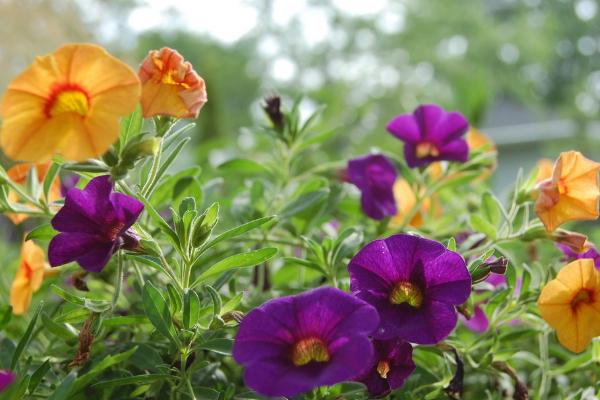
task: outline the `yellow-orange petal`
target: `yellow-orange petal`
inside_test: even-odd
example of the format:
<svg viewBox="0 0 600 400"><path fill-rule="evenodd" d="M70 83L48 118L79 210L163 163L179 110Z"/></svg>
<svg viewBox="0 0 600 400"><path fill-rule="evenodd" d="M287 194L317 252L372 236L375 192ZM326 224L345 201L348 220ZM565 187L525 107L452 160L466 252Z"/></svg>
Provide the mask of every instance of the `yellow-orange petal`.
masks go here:
<svg viewBox="0 0 600 400"><path fill-rule="evenodd" d="M163 48L159 50L151 50L139 67L139 74L142 84L141 106L144 117L161 116L170 116L178 118L196 118L200 110L207 100L205 82L194 70L191 64L185 60L177 51L169 48Z"/></svg>
<svg viewBox="0 0 600 400"><path fill-rule="evenodd" d="M404 179L397 179L393 186L393 191L397 209L397 213L391 218L390 223L393 226L397 226L402 224L406 216L412 209L416 203L416 197L409 183ZM417 227L421 226L423 222L423 217L420 210L414 216L409 223L410 226Z"/></svg>
<svg viewBox="0 0 600 400"><path fill-rule="evenodd" d="M541 182L548 179L552 178L553 168L553 161L547 158L543 158L538 161L536 165L537 171L536 182Z"/></svg>
<svg viewBox="0 0 600 400"><path fill-rule="evenodd" d="M554 166L552 178L541 182L539 186L539 195L536 201L535 208L536 212L548 231L552 231L565 222L576 220L592 220L598 218L599 214L598 203L600 196L600 189L598 183L598 170L600 170L600 164L586 158L579 152L569 151L561 154Z"/></svg>
<svg viewBox="0 0 600 400"><path fill-rule="evenodd" d="M470 149L477 149L486 148L487 151L495 151L496 147L493 141L485 134L481 131L473 127L471 127L466 135L466 139Z"/></svg>
<svg viewBox="0 0 600 400"><path fill-rule="evenodd" d="M582 352L594 337L600 335L600 273L595 267L593 259L579 259L568 264L562 268L555 279L551 281L543 288L538 301L538 306L543 319L556 330L559 341L565 347L574 352Z"/></svg>
<svg viewBox="0 0 600 400"><path fill-rule="evenodd" d="M4 119L0 137L0 145L11 159L38 162L48 160L57 153L75 162L102 155L117 138L119 133L118 120L135 109L140 95L140 82L133 70L125 64L112 56L99 46L91 44L70 44L57 49L55 53L37 58L34 63L11 82L0 104L0 113ZM104 131L90 128L102 124ZM103 122L105 118L111 118L111 123Z"/></svg>
<svg viewBox="0 0 600 400"><path fill-rule="evenodd" d="M31 241L25 241L22 247L20 264L15 278L11 287L10 301L14 314L19 315L26 313L30 305L33 293L39 289L42 283L44 276L44 271L47 266L43 250Z"/></svg>

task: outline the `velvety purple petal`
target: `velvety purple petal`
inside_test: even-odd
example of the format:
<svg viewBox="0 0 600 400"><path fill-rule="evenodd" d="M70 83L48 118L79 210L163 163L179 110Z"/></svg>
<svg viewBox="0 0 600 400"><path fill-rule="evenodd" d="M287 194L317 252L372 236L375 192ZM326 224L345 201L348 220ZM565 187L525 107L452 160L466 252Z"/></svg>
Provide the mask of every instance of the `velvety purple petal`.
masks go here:
<svg viewBox="0 0 600 400"><path fill-rule="evenodd" d="M380 220L386 217L392 216L397 213L397 209L396 202L393 191L393 186L385 188L379 188L363 191L361 194L361 206L365 214L371 218L376 220Z"/></svg>
<svg viewBox="0 0 600 400"><path fill-rule="evenodd" d="M421 138L421 132L418 123L413 114L403 114L396 117L389 122L386 128L393 135L403 141L408 142L414 143L418 142Z"/></svg>
<svg viewBox="0 0 600 400"><path fill-rule="evenodd" d="M493 287L495 288L507 284L507 281L505 275L501 274L494 273L490 273L488 277L484 282L488 283L489 284Z"/></svg>
<svg viewBox="0 0 600 400"><path fill-rule="evenodd" d="M378 339L387 339L398 337L411 343L424 344L436 344L448 336L456 326L457 316L454 306L434 300L423 302L423 305L419 308L414 308L405 304L397 305L390 304L385 306L377 307L380 314L380 327L374 336Z"/></svg>
<svg viewBox="0 0 600 400"><path fill-rule="evenodd" d="M429 298L455 305L463 304L469 297L471 292L471 277L464 260L458 253L447 250L437 258L429 262L424 270L426 284L425 295Z"/></svg>
<svg viewBox="0 0 600 400"><path fill-rule="evenodd" d="M469 147L467 141L463 139L457 139L437 148L440 154L439 156L434 158L435 162L436 161L444 160L449 161L465 162L468 160L469 152Z"/></svg>
<svg viewBox="0 0 600 400"><path fill-rule="evenodd" d="M319 368L310 368L310 365L302 367L295 367L289 360L272 358L258 361L245 366L244 373L244 382L246 386L264 396L273 397L279 396L292 397L301 394L319 386L318 378Z"/></svg>
<svg viewBox="0 0 600 400"><path fill-rule="evenodd" d="M13 383L16 378L16 376L12 371L8 370L0 370L0 392L4 391L7 387Z"/></svg>
<svg viewBox="0 0 600 400"><path fill-rule="evenodd" d="M54 267L76 261L83 267L89 271L94 272L99 272L107 263L115 250L113 242L107 242L99 241L96 236L84 233L70 233L67 232L59 234L52 238L49 245L48 252L48 259L51 266Z"/></svg>
<svg viewBox="0 0 600 400"><path fill-rule="evenodd" d="M423 104L416 108L414 112L414 116L417 122L421 132L421 139L427 139L431 140L436 138L439 134L439 126L445 117L445 112L443 108L436 104Z"/></svg>
<svg viewBox="0 0 600 400"><path fill-rule="evenodd" d="M466 134L469 128L469 124L466 118L461 113L455 112L446 112L443 118L439 122L435 132L435 143L439 143L441 144L450 142L455 140Z"/></svg>
<svg viewBox="0 0 600 400"><path fill-rule="evenodd" d="M357 381L362 383L366 386L367 390L371 396L376 397L381 397L386 395L390 393L391 389L390 385L387 379L383 379L379 374L375 368L371 368L371 370L366 374L357 379Z"/></svg>
<svg viewBox="0 0 600 400"><path fill-rule="evenodd" d="M372 342L367 336L353 336L340 338L330 344L331 359L326 368L324 368L319 380L322 385L331 385L345 381L348 381L362 374L368 370L373 361L374 351Z"/></svg>
<svg viewBox="0 0 600 400"><path fill-rule="evenodd" d="M144 208L143 203L133 197L120 193L115 193L110 194L110 200L112 203L118 220L124 224L123 231L124 231L131 227L136 221Z"/></svg>
<svg viewBox="0 0 600 400"><path fill-rule="evenodd" d="M412 346L408 343L404 343L395 347L394 352L389 353L392 361L391 369L388 375L388 381L391 389L396 389L402 387L407 378L414 372L416 366L412 358Z"/></svg>
<svg viewBox="0 0 600 400"><path fill-rule="evenodd" d="M427 157L421 158L417 157L416 152L416 144L410 143L405 143L403 152L404 152L405 161L409 167L414 168L419 167L430 164L432 161L432 157Z"/></svg>
<svg viewBox="0 0 600 400"><path fill-rule="evenodd" d="M361 192L361 204L364 212L370 217L376 219L382 219L387 216L395 215L397 211L396 204L393 192L393 186L397 177L397 173L395 167L385 156L378 154L374 154L353 159L348 162L347 174L347 178L349 182L357 186Z"/></svg>
<svg viewBox="0 0 600 400"><path fill-rule="evenodd" d="M484 311L480 305L476 305L471 319L467 319L461 316L461 319L464 325L470 330L477 333L482 333L486 332L489 328L489 321Z"/></svg>

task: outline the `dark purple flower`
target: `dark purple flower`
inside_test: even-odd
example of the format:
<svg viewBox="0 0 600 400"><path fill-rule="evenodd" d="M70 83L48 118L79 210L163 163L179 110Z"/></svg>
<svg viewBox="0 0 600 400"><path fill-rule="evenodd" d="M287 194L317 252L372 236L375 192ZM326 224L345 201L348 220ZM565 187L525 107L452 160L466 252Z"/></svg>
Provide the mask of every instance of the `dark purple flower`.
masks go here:
<svg viewBox="0 0 600 400"><path fill-rule="evenodd" d="M4 391L9 385L11 385L16 378L15 374L12 371L8 370L0 370L0 392Z"/></svg>
<svg viewBox="0 0 600 400"><path fill-rule="evenodd" d="M385 156L378 154L374 154L353 159L348 162L347 175L347 180L358 187L361 192L361 206L366 215L373 219L380 220L386 217L395 215L397 211L393 190L393 185L396 180L397 174L395 167Z"/></svg>
<svg viewBox="0 0 600 400"><path fill-rule="evenodd" d="M565 257L565 262L570 262L579 259L593 259L596 269L600 270L600 253L596 248L596 247L590 244L586 246L585 251L581 252L576 251L568 245L560 243L556 243L556 247L561 250Z"/></svg>
<svg viewBox="0 0 600 400"><path fill-rule="evenodd" d="M394 389L400 388L408 377L415 369L415 364L412 359L412 346L408 343L400 339L394 339L390 340L373 340L375 352L374 360L370 369L356 380L365 384L370 394L376 397L384 396Z"/></svg>
<svg viewBox="0 0 600 400"><path fill-rule="evenodd" d="M464 162L468 159L469 150L467 142L462 136L468 131L469 126L468 122L462 114L457 112L447 112L437 104L426 104L418 106L412 114L403 114L396 117L388 123L387 129L390 133L404 142L404 153L407 164L411 167L418 167L442 160Z"/></svg>
<svg viewBox="0 0 600 400"><path fill-rule="evenodd" d="M366 245L350 262L348 268L350 275L352 293L376 307L380 314L380 325L374 336L378 339L400 338L410 342L421 344L436 344L450 334L457 322L457 314L454 306L462 304L468 299L471 291L471 278L463 258L457 253L449 250L438 242L406 234L397 234L382 240L376 240Z"/></svg>
<svg viewBox="0 0 600 400"><path fill-rule="evenodd" d="M465 317L461 315L460 318L463 324L470 330L476 333L482 333L486 332L489 328L489 321L485 312L481 305L486 303L484 302L481 303L477 303L474 307L473 313L470 319L466 319Z"/></svg>
<svg viewBox="0 0 600 400"><path fill-rule="evenodd" d="M236 362L245 367L244 380L246 385L262 395L291 397L320 386L331 385L352 379L365 371L373 357L373 345L368 335L376 329L378 322L377 312L372 306L338 289L324 287L316 289L297 295L270 300L246 315L241 323L233 348L233 356Z"/></svg>
<svg viewBox="0 0 600 400"><path fill-rule="evenodd" d="M64 205L52 220L52 227L61 232L52 239L49 245L48 254L50 264L54 267L75 261L82 267L91 272L98 272L102 270L115 252L121 248L134 249L138 244L138 237L131 228L144 208L143 204L136 199L121 193L113 192L113 186L109 176L100 176L91 180L83 190L76 188L69 190L66 196Z"/></svg>

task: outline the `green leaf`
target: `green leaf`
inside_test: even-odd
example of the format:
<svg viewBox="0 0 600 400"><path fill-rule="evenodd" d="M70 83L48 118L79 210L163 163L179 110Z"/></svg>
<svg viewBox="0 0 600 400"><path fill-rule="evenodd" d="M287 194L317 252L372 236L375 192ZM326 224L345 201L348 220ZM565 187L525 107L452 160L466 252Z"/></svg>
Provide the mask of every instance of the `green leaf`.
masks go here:
<svg viewBox="0 0 600 400"><path fill-rule="evenodd" d="M269 174L271 171L266 167L262 164L252 160L246 159L233 159L225 162L219 165L218 167L219 171L239 174L259 175L257 174Z"/></svg>
<svg viewBox="0 0 600 400"><path fill-rule="evenodd" d="M74 330L70 330L64 323L59 323L54 321L45 313L41 313L42 322L47 331L55 335L56 336L66 340L77 338L77 334Z"/></svg>
<svg viewBox="0 0 600 400"><path fill-rule="evenodd" d="M137 350L137 346L136 346L124 352L114 355L110 355L106 357L101 361L95 365L86 373L77 378L70 392L71 395L75 394L89 386L92 381L105 370L130 358Z"/></svg>
<svg viewBox="0 0 600 400"><path fill-rule="evenodd" d="M222 302L221 298L219 294L212 286L206 284L205 288L211 298L213 305L213 311L214 315L219 315L221 314Z"/></svg>
<svg viewBox="0 0 600 400"><path fill-rule="evenodd" d="M192 289L187 289L184 295L183 310L183 324L185 328L190 329L197 323L199 318L200 302L199 298L196 292Z"/></svg>
<svg viewBox="0 0 600 400"><path fill-rule="evenodd" d="M57 163L53 162L48 169L44 178L43 185L43 192L44 198L49 203L49 193L53 183L60 170L61 166Z"/></svg>
<svg viewBox="0 0 600 400"><path fill-rule="evenodd" d="M76 372L72 370L56 389L52 395L47 400L66 400L70 398L70 394L76 379Z"/></svg>
<svg viewBox="0 0 600 400"><path fill-rule="evenodd" d="M263 225L273 220L277 216L270 216L268 217L264 217L251 221L222 233L216 237L204 246L205 249L212 247L221 241L228 240L241 235L245 233Z"/></svg>
<svg viewBox="0 0 600 400"><path fill-rule="evenodd" d="M35 228L26 235L25 241L32 240L49 240L59 233L49 224L44 224L39 226Z"/></svg>
<svg viewBox="0 0 600 400"><path fill-rule="evenodd" d="M176 233L162 217L150 203L147 199L141 197L140 200L144 203L146 211L150 217L154 222L168 237L173 245L177 248L179 248L179 239Z"/></svg>
<svg viewBox="0 0 600 400"><path fill-rule="evenodd" d="M243 298L243 292L240 292L229 300L224 304L223 305L221 309L221 314L225 314L228 312L235 310L237 307L241 302Z"/></svg>
<svg viewBox="0 0 600 400"><path fill-rule="evenodd" d="M0 330L1 332L6 325L10 322L12 315L12 306L8 305L7 305L0 307Z"/></svg>
<svg viewBox="0 0 600 400"><path fill-rule="evenodd" d="M119 378L103 381L93 384L92 387L97 388L110 388L122 386L127 385L134 385L139 386L145 384L152 383L156 381L169 379L173 379L173 376L166 374L145 374L147 375L128 376L130 377Z"/></svg>
<svg viewBox="0 0 600 400"><path fill-rule="evenodd" d="M287 205L281 212L281 218L287 218L297 214L309 208L325 198L329 195L330 190L327 188L323 188L312 192L306 193L302 195L298 198Z"/></svg>
<svg viewBox="0 0 600 400"><path fill-rule="evenodd" d="M173 328L170 309L167 302L158 289L150 281L146 281L143 291L143 304L146 315L158 331L164 336L172 340L177 344L179 344L179 340L173 333Z"/></svg>
<svg viewBox="0 0 600 400"><path fill-rule="evenodd" d="M451 237L448 241L447 246L446 246L448 250L452 251L456 251L456 242L454 237Z"/></svg>
<svg viewBox="0 0 600 400"><path fill-rule="evenodd" d="M146 316L140 315L131 315L129 316L119 316L107 318L103 320L102 325L105 327L112 327L126 325L132 325L147 324L151 323Z"/></svg>
<svg viewBox="0 0 600 400"><path fill-rule="evenodd" d="M51 366L48 359L34 371L31 377L28 388L29 393L33 393L43 378L50 369Z"/></svg>
<svg viewBox="0 0 600 400"><path fill-rule="evenodd" d="M143 122L143 117L141 111L141 107L138 105L134 111L130 114L122 119L121 122L120 134L119 138L120 148L123 149L129 140L134 137L140 134L142 128Z"/></svg>
<svg viewBox="0 0 600 400"><path fill-rule="evenodd" d="M488 238L494 240L497 236L497 232L495 227L491 223L484 219L481 215L477 214L471 214L469 221L471 227L474 231L484 233Z"/></svg>
<svg viewBox="0 0 600 400"><path fill-rule="evenodd" d="M199 347L202 349L208 350L216 353L229 356L231 352L233 344L233 339L218 338L220 339L213 339L203 343Z"/></svg>
<svg viewBox="0 0 600 400"><path fill-rule="evenodd" d="M83 306L85 303L85 299L81 297L72 294L54 284L51 285L51 290L60 297L64 300L73 304Z"/></svg>
<svg viewBox="0 0 600 400"><path fill-rule="evenodd" d="M157 175L158 177L162 177L166 173L167 169L171 166L179 154L180 154L184 147L191 139L190 137L185 137L180 140L175 147L169 154L165 159L159 168Z"/></svg>
<svg viewBox="0 0 600 400"><path fill-rule="evenodd" d="M485 219L493 226L498 227L501 221L502 216L504 213L502 209L502 206L497 198L490 192L483 193L481 204L482 214Z"/></svg>
<svg viewBox="0 0 600 400"><path fill-rule="evenodd" d="M171 283L167 284L167 289L168 297L171 307L170 307L173 314L177 313L178 311L182 309L182 301L181 297L174 286Z"/></svg>
<svg viewBox="0 0 600 400"><path fill-rule="evenodd" d="M33 336L33 331L40 313L43 307L43 301L38 307L35 312L25 332L21 338L15 350L12 358L10 370L15 370L17 364L24 350L25 350Z"/></svg>
<svg viewBox="0 0 600 400"><path fill-rule="evenodd" d="M277 254L278 250L277 248L264 248L261 249L245 253L233 255L222 260L213 265L207 270L201 274L199 278L194 282L193 287L210 277L217 275L232 269L247 267L251 267L269 260Z"/></svg>
<svg viewBox="0 0 600 400"><path fill-rule="evenodd" d="M182 198L191 197L195 199L198 204L202 204L203 198L203 193L202 186L197 178L193 177L184 177L177 181L173 188L172 197L171 201L176 204L180 202Z"/></svg>

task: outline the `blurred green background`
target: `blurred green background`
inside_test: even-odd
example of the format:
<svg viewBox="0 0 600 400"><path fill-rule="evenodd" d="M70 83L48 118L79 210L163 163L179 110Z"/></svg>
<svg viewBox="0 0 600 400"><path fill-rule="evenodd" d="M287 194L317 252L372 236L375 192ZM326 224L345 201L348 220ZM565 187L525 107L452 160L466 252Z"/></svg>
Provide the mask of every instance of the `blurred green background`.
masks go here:
<svg viewBox="0 0 600 400"><path fill-rule="evenodd" d="M289 105L295 97L303 95L302 110L306 115L321 104L327 105L322 126L339 129L337 137L322 150L329 159L342 159L378 147L400 152L400 143L385 133L385 123L396 114L410 111L421 102L435 102L466 113L474 125L480 127L498 144L500 159L494 185L499 192L513 182L518 167L531 168L540 156L555 158L559 150L570 148L580 149L589 157L598 159L600 126L595 122L600 106L600 18L597 0L224 0L172 1L150 0L0 0L0 66L0 90L38 54L46 54L65 42L88 41L100 43L135 67L150 49L168 46L178 49L206 80L210 100L199 116L193 149L183 161L215 166L234 156L256 152L263 143L249 127L264 122L259 101L266 93L281 93Z"/></svg>

